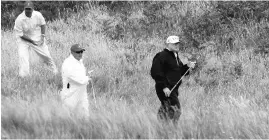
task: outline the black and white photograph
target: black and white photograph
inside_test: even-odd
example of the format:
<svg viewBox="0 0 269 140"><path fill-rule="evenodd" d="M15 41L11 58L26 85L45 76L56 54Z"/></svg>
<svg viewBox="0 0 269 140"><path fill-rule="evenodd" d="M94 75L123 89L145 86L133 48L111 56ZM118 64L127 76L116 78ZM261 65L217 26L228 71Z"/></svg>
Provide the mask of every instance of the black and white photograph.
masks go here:
<svg viewBox="0 0 269 140"><path fill-rule="evenodd" d="M190 0L180 1L160 0L138 1L134 0L116 1L95 0L79 1L13 1L1 0L1 139L269 139L269 1L216 1Z"/></svg>

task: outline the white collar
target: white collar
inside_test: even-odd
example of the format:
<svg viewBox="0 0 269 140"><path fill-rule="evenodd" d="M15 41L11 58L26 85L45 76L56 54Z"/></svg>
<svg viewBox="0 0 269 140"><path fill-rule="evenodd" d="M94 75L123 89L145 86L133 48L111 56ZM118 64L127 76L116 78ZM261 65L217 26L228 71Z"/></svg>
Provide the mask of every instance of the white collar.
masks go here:
<svg viewBox="0 0 269 140"><path fill-rule="evenodd" d="M78 63L82 63L83 61L83 59L78 60L71 54L70 53L70 58L74 60L72 61L74 61Z"/></svg>

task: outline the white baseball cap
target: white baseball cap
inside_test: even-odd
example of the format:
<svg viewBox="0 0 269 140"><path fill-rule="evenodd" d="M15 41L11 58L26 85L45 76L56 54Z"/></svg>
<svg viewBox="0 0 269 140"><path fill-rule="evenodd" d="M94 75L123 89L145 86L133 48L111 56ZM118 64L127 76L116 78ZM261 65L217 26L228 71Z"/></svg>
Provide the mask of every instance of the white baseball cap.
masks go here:
<svg viewBox="0 0 269 140"><path fill-rule="evenodd" d="M169 36L166 41L167 45L168 43L172 43L172 44L180 42L179 37L177 36Z"/></svg>

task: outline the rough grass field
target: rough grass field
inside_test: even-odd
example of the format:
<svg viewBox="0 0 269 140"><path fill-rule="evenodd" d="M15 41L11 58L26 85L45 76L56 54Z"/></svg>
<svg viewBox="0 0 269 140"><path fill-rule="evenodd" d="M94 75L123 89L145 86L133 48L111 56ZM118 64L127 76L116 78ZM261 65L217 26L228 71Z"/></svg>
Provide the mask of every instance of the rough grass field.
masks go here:
<svg viewBox="0 0 269 140"><path fill-rule="evenodd" d="M214 86L199 84L192 79L202 78L203 74L194 73L189 77L185 78L183 83L179 89L179 98L182 108L182 115L179 122L176 126L169 124L163 124L157 120L156 114L160 104L155 93L154 83L149 74L152 59L155 53L162 49L163 41L157 37L145 40L133 41L113 41L96 32L77 28L84 20L77 20L71 18L66 22L59 20L48 23L47 34L47 44L59 70L63 61L69 54L69 47L75 43L80 43L88 49L84 54L84 63L88 69L94 69L93 84L96 96L96 105L93 99L92 92L92 85L88 85L90 117L83 120L67 110L62 105L58 93L61 88L61 75L54 76L45 66L32 62L32 76L24 79L18 78L18 54L13 31L2 31L1 38L1 138L20 139L38 139L42 138L47 139L53 138L76 139L80 138L91 139L96 138L100 139L111 138L119 139L136 138L181 139L185 138L204 139L219 139L269 139L269 58L261 55L254 55L251 49L242 49L238 52L229 51L212 59L223 63L215 78L220 83ZM136 45L141 47L134 53L124 48ZM240 74L236 71L237 66L240 70ZM237 38L239 43L245 41ZM252 31L253 35L260 31ZM200 72L206 71L203 67ZM143 54L143 59L138 57ZM248 26L249 30L254 28Z"/></svg>

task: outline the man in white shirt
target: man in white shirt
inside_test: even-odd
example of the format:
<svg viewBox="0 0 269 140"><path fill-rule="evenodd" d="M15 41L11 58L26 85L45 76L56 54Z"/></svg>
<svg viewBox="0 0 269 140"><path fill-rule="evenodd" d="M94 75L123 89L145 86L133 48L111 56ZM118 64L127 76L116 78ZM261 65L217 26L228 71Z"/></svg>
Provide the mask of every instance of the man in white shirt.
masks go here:
<svg viewBox="0 0 269 140"><path fill-rule="evenodd" d="M60 94L61 94L61 98L65 106L72 110L73 111L77 111L79 112L75 114L84 114L85 116L89 116L89 111L88 107L89 105L87 93L87 86L88 82L90 79L90 77L86 75L86 69L83 63L82 56L85 49L83 48L78 44L74 44L71 48L71 53L69 57L65 59L62 65L62 76L63 88Z"/></svg>
<svg viewBox="0 0 269 140"><path fill-rule="evenodd" d="M44 63L48 65L53 72L55 74L59 73L58 72L57 68L49 52L48 47L46 44L45 39L45 25L46 23L44 18L40 12L34 10L34 6L32 2L31 1L27 1L24 5L24 11L16 18L15 23L14 29L16 38L17 46L18 44L19 64L19 75L20 77L24 77L30 75L30 65L29 60L31 56L29 55L30 51L32 51L38 55L44 62Z"/></svg>

